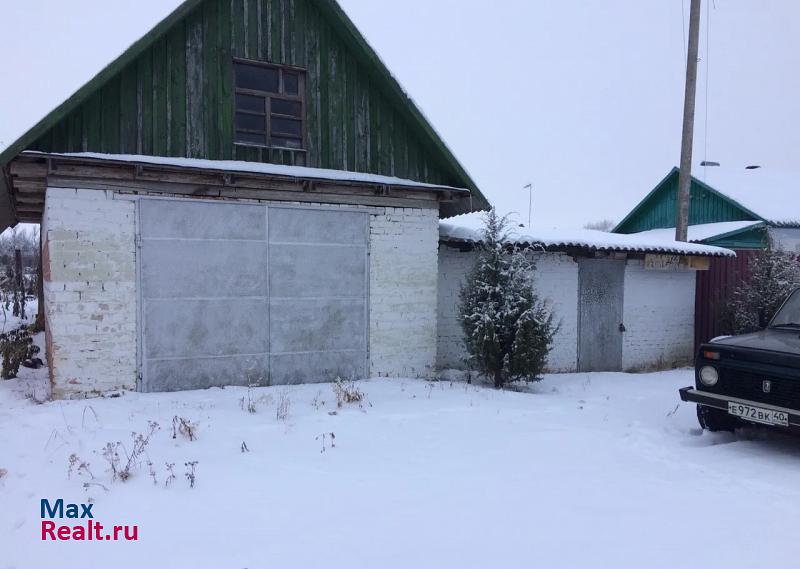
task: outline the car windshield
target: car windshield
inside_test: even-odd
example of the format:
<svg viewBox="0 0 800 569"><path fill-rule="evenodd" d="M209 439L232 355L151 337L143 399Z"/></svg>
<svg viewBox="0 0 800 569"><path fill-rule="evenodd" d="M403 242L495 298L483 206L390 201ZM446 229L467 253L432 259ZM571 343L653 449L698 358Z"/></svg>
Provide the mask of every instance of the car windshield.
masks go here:
<svg viewBox="0 0 800 569"><path fill-rule="evenodd" d="M773 318L770 327L796 327L800 328L800 288L792 293Z"/></svg>

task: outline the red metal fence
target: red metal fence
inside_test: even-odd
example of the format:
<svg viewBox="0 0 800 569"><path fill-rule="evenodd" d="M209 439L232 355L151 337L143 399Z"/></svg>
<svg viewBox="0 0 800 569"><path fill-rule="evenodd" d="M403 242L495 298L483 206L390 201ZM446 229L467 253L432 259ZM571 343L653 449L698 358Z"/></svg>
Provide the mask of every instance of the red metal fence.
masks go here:
<svg viewBox="0 0 800 569"><path fill-rule="evenodd" d="M752 258L762 252L759 250L741 249L736 251L737 257L711 258L709 271L697 271L695 307L695 348L714 337L728 332L724 329L725 319L725 310L729 300L734 291L741 282L749 278L749 266Z"/></svg>

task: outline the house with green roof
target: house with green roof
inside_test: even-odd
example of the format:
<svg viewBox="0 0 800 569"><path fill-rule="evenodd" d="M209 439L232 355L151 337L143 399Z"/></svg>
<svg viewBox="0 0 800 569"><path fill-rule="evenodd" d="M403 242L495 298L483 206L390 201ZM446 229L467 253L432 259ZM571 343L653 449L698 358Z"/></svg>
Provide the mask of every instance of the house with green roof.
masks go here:
<svg viewBox="0 0 800 569"><path fill-rule="evenodd" d="M692 177L690 195L689 222L689 241L735 249L763 249L771 239L777 246L800 251L800 176L778 175L765 169L751 170L744 170L732 173L715 174L715 186ZM619 222L612 232L628 234L648 231L674 233L679 170L676 166Z"/></svg>
<svg viewBox="0 0 800 569"><path fill-rule="evenodd" d="M714 173L708 183L692 177L690 195L688 240L695 243L718 246L734 250L737 257L715 258L710 261L708 271L697 271L695 293L695 346L727 331L724 324L727 302L736 287L748 279L750 259L769 245L790 251L800 252L800 175L775 172L766 167L757 169L723 170ZM674 236L678 187L679 169L674 167L614 228L613 232L651 238Z"/></svg>
<svg viewBox="0 0 800 569"><path fill-rule="evenodd" d="M429 376L436 358L437 255L438 219L488 208L488 202L450 150L334 0L188 0L0 154L0 230L22 222L41 223L47 355L55 397L81 397L121 389L163 391L233 384L275 384L377 376Z"/></svg>

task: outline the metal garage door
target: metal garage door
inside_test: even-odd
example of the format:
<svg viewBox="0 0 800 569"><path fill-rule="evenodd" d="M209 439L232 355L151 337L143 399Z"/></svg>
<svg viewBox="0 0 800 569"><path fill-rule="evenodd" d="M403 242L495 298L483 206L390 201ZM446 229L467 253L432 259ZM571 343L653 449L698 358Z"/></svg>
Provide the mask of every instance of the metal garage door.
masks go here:
<svg viewBox="0 0 800 569"><path fill-rule="evenodd" d="M360 212L182 200L144 199L139 201L141 320L140 360L143 391L165 391L227 385L298 383L331 380L337 376L360 378L366 375L367 349L367 267L368 215Z"/></svg>
<svg viewBox="0 0 800 569"><path fill-rule="evenodd" d="M579 263L579 316L578 367L579 371L619 371L622 366L622 325L625 261L605 259L590 259L580 258Z"/></svg>

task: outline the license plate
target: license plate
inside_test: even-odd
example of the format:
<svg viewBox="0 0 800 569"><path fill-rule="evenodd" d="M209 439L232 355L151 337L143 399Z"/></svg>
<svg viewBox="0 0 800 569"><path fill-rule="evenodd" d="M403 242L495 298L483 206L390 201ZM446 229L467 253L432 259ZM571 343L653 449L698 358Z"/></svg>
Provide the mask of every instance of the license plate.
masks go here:
<svg viewBox="0 0 800 569"><path fill-rule="evenodd" d="M770 425L788 426L788 414L784 412L756 407L740 403L728 402L728 413L746 420L759 423Z"/></svg>

